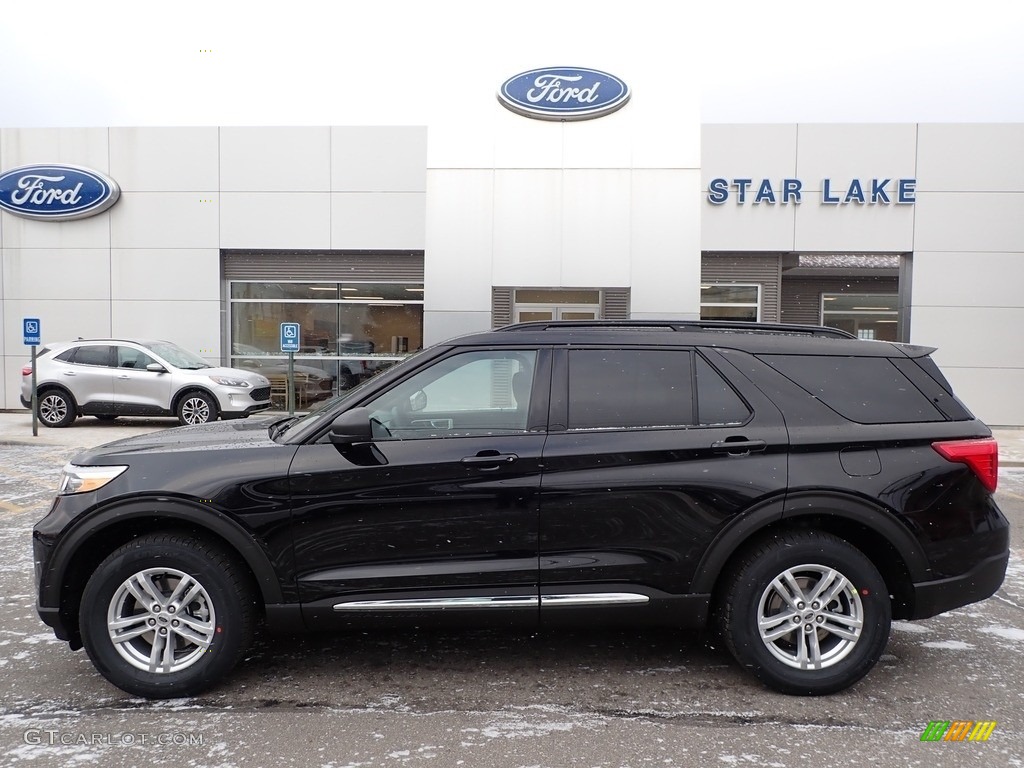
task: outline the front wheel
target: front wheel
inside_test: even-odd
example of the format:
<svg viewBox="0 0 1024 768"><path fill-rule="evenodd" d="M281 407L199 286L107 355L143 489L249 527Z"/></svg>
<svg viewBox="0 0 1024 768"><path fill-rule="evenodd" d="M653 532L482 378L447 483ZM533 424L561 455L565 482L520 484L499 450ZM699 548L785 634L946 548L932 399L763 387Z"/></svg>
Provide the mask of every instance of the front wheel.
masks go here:
<svg viewBox="0 0 1024 768"><path fill-rule="evenodd" d="M79 616L83 643L91 660L104 677L127 693L152 698L167 698L195 695L216 683L233 667L251 642L255 617L253 590L241 569L227 553L201 540L172 534L153 534L137 538L118 549L101 563L90 578L83 593Z"/></svg>
<svg viewBox="0 0 1024 768"><path fill-rule="evenodd" d="M891 622L891 605L885 582L869 559L852 545L828 533L809 531L783 533L746 553L740 560L724 595L722 610L723 629L727 645L737 661L770 687L787 694L820 695L840 691L861 679L875 665L887 644Z"/></svg>
<svg viewBox="0 0 1024 768"><path fill-rule="evenodd" d="M216 404L210 396L202 392L196 391L185 394L178 405L177 412L179 422L183 425L196 425L210 422L216 420L218 414Z"/></svg>

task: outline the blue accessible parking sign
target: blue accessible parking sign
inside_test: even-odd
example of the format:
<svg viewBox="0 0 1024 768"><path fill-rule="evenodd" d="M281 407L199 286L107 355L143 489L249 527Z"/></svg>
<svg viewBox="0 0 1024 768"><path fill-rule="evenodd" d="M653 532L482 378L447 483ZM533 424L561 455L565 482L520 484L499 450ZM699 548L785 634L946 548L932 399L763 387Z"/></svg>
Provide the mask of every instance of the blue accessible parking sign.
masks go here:
<svg viewBox="0 0 1024 768"><path fill-rule="evenodd" d="M296 352L299 350L300 330L300 323L281 323L280 328L280 344L282 352Z"/></svg>
<svg viewBox="0 0 1024 768"><path fill-rule="evenodd" d="M37 346L41 344L41 324L39 318L23 318L23 325L24 345L29 346Z"/></svg>

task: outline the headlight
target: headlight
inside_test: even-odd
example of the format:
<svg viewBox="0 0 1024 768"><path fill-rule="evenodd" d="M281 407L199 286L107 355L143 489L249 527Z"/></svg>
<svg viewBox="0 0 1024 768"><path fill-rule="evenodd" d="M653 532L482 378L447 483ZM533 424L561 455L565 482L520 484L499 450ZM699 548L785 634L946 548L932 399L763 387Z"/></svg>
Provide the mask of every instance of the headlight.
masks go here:
<svg viewBox="0 0 1024 768"><path fill-rule="evenodd" d="M210 376L211 380L216 383L221 385L248 388L252 386L250 382L244 380L233 378L218 376Z"/></svg>
<svg viewBox="0 0 1024 768"><path fill-rule="evenodd" d="M127 470L128 466L79 466L68 464L63 468L58 491L58 495L66 495L94 491L102 487Z"/></svg>

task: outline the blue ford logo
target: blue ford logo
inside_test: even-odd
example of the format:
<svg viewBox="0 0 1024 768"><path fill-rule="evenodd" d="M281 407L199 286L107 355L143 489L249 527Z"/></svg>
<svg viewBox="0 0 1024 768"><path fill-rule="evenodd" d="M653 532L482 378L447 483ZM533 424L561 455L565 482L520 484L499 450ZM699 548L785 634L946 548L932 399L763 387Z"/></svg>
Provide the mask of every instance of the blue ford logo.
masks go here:
<svg viewBox="0 0 1024 768"><path fill-rule="evenodd" d="M599 117L618 110L627 102L630 96L629 88L623 81L608 73L592 69L568 67L553 67L532 70L513 76L503 83L498 94L499 101L510 110L527 117L550 120L581 120Z"/></svg>
<svg viewBox="0 0 1024 768"><path fill-rule="evenodd" d="M23 166L9 170L0 175L0 208L13 214L27 218L43 220L64 220L88 217L106 210L118 200L120 190L116 182L102 174L88 169L72 166L55 164Z"/></svg>

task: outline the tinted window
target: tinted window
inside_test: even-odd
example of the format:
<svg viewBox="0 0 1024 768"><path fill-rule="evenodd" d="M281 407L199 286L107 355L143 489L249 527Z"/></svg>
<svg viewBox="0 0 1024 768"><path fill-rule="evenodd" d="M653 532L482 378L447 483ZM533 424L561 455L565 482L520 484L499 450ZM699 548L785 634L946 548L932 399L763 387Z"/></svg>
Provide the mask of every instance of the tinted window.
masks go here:
<svg viewBox="0 0 1024 768"><path fill-rule="evenodd" d="M569 354L569 384L568 429L590 429L620 427L648 427L693 424L692 389L689 352L677 350L572 350Z"/></svg>
<svg viewBox="0 0 1024 768"><path fill-rule="evenodd" d="M78 348L72 347L54 356L54 360L59 360L65 362L71 362L74 360L75 354L78 350ZM40 357L42 354L40 352Z"/></svg>
<svg viewBox="0 0 1024 768"><path fill-rule="evenodd" d="M110 351L112 347L106 346L84 346L77 349L77 353L74 358L74 363L83 365L106 366L110 366L111 356Z"/></svg>
<svg viewBox="0 0 1024 768"><path fill-rule="evenodd" d="M709 425L743 423L749 418L751 412L745 403L717 371L699 354L696 358L696 369L698 409L698 420L700 424Z"/></svg>
<svg viewBox="0 0 1024 768"><path fill-rule="evenodd" d="M867 424L941 421L944 417L915 386L886 358L864 357L808 356L788 356L766 355L761 358L842 416L855 422Z"/></svg>

